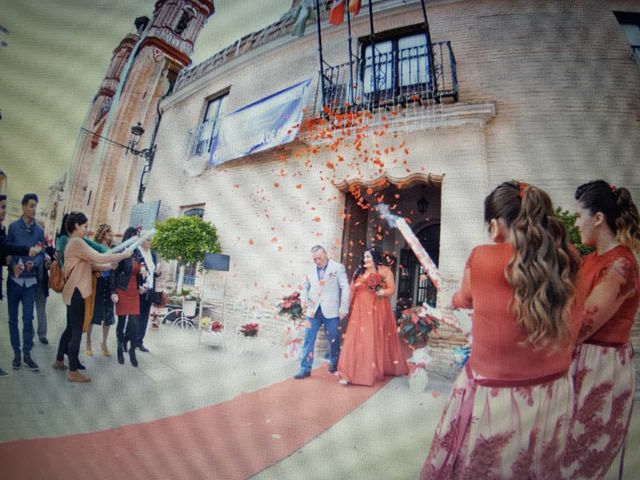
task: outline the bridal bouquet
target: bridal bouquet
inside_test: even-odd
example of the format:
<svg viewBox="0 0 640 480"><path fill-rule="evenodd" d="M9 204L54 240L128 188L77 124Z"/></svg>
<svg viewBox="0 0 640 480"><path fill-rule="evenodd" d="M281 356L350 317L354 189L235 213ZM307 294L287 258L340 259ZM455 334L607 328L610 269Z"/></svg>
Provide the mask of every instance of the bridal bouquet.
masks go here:
<svg viewBox="0 0 640 480"><path fill-rule="evenodd" d="M384 288L384 279L378 272L374 272L369 274L365 281L365 285L368 290L372 292L376 292Z"/></svg>

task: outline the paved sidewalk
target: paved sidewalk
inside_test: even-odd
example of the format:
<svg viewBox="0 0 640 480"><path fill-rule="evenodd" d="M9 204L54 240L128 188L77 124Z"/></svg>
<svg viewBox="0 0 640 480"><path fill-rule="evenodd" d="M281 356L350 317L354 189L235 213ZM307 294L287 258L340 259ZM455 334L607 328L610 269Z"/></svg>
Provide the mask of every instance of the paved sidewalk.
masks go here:
<svg viewBox="0 0 640 480"><path fill-rule="evenodd" d="M10 369L12 354L8 336L6 302L0 302L0 366L9 372L10 377L0 380L0 441L57 436L105 429L172 416L234 398L244 392L251 392L288 378L298 370L297 362L283 358L283 347L268 344L258 337L251 351L225 350L218 347L198 346L195 334L164 326L157 332L150 330L145 341L152 353L139 353L140 368L119 364L114 357L105 359L96 348L95 357L80 357L93 381L87 385L69 384L64 373L51 369L60 334L64 327L65 310L59 295L53 293L48 305L50 345L35 344L32 355L42 370L36 373L23 369L16 371ZM428 391L421 393L410 392L406 378L396 378L349 415L292 455L256 475L253 479L413 479L417 477L448 393L449 383L433 378ZM635 479L640 467L640 404L636 403L625 464L626 479ZM208 447L193 439L193 443L158 453L166 461L184 449ZM93 335L95 345L99 344L102 332L98 328ZM115 352L115 330L110 335L110 349ZM250 455L251 452L238 451L238 455ZM120 478L115 469L113 478ZM607 478L616 478L612 471Z"/></svg>

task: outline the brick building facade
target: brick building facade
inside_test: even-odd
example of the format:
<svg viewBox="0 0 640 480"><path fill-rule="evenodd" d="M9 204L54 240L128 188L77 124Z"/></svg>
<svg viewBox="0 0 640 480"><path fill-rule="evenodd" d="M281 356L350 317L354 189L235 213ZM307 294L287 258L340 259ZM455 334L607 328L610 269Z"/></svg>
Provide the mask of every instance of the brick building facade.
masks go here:
<svg viewBox="0 0 640 480"><path fill-rule="evenodd" d="M283 330L274 306L280 297L299 287L312 244L325 244L332 258L344 261L352 271L365 245L377 244L395 259L395 271L402 288L393 303L433 297L402 237L362 204L390 203L406 219L437 262L445 280L437 302L446 302L459 283L467 255L474 245L488 241L482 219L482 200L501 181L516 179L541 186L550 194L556 205L572 210L575 186L598 177L626 187L640 201L639 137L640 116L640 66L635 62L619 14L640 15L638 2L619 0L591 0L579 2L482 0L433 0L427 3L430 28L439 63L438 78L446 83L456 74L454 95L403 96L402 74L410 75L412 41L423 29L420 1L381 0L373 2L379 69L394 73L397 84L381 82L382 89L398 88L389 101L347 116L332 116L333 125L312 122L323 114L322 86L318 72L318 42L315 22L310 22L303 37L292 37L293 19L287 18L245 37L203 63L181 71L172 93L159 102L162 117L157 136L157 152L144 201L161 201L159 219L180 215L193 208L203 209L203 217L217 226L223 251L231 257L231 272L208 275L211 285L221 285L226 274L226 320L231 328L251 320L261 322L263 334L278 343ZM308 81L302 129L293 142L221 163L215 162L215 132L235 111L304 81ZM371 74L369 20L364 10L352 20L354 53L360 59L355 66L360 98L372 98L365 79ZM327 67L348 62L346 25L330 26L322 18L322 47ZM433 345L445 361L460 337L444 331L446 339ZM331 91L325 89L325 96L339 92L340 81L328 75ZM640 338L637 328L634 332L636 347Z"/></svg>

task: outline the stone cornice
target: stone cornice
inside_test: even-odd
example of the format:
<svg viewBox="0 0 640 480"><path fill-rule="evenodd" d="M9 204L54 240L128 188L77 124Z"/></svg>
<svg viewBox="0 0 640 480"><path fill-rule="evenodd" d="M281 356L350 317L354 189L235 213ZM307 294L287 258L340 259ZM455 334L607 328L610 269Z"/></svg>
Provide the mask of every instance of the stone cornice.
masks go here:
<svg viewBox="0 0 640 480"><path fill-rule="evenodd" d="M386 133L400 132L404 133L462 126L483 126L496 116L496 101L490 101L482 103L469 103L439 104L426 106L410 106L401 110L396 115L391 115L386 110L382 109L374 113L373 118L365 123L371 131L384 126ZM317 138L317 132L311 129L300 134L299 139L308 145L314 147L325 146L335 141L330 138ZM354 140L356 129L352 128ZM347 135L344 140L350 139ZM325 124L324 129L328 128Z"/></svg>

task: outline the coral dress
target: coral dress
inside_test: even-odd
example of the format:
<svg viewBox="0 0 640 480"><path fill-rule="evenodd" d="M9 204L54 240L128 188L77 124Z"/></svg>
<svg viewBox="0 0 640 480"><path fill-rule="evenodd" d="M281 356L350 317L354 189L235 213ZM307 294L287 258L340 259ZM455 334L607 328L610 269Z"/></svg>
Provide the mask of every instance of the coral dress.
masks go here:
<svg viewBox="0 0 640 480"><path fill-rule="evenodd" d="M569 347L557 350L543 347L536 349L525 342L527 335L517 323L510 307L514 294L503 273L513 253L512 244L506 244L476 246L468 259L462 287L453 297L454 307L474 308L472 324L473 342L469 361L455 382L434 436L421 473L421 479L544 479L559 478L573 409L573 389L569 371L572 352L578 333L584 302L584 288L576 286L576 301L572 310L572 341Z"/></svg>
<svg viewBox="0 0 640 480"><path fill-rule="evenodd" d="M365 284L366 274L359 277L351 285L351 293L352 305L349 320L338 363L338 371L342 379L349 381L351 384L372 386L376 381L383 379L385 375L393 376L404 375L408 374L408 367L403 354L397 331L397 326L388 297L396 291L392 272L386 267L379 267L379 273L383 277L385 284L384 292L386 296L381 297L368 290Z"/></svg>
<svg viewBox="0 0 640 480"><path fill-rule="evenodd" d="M601 255L594 252L585 257L579 274L589 289L584 318L578 341L583 343L576 348L571 369L575 388L575 411L573 427L570 433L563 473L566 478L579 479L601 478L605 476L624 444L632 411L635 387L635 372L632 347L629 342L630 332L640 302L639 269L635 256L627 247L619 246Z"/></svg>

